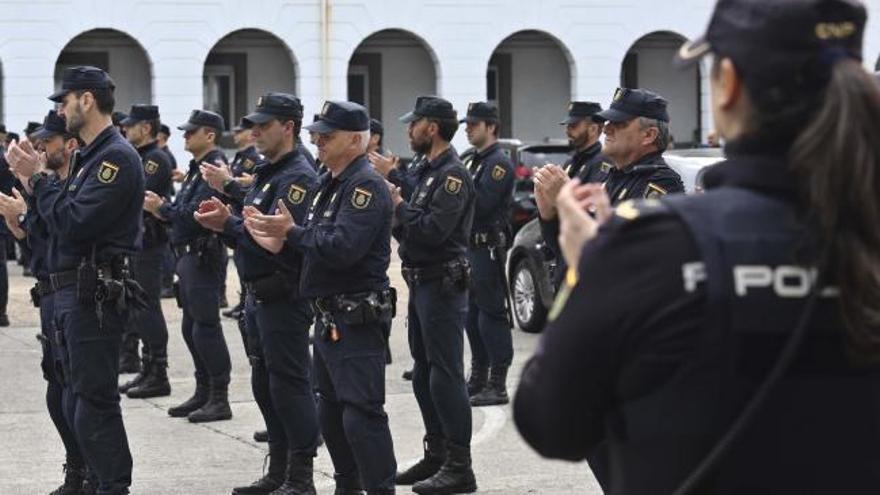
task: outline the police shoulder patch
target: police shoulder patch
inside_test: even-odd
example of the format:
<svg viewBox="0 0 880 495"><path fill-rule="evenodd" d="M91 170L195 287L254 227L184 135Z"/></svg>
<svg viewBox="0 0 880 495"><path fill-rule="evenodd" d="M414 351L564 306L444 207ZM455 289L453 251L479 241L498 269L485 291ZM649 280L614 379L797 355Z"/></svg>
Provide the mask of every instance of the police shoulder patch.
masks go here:
<svg viewBox="0 0 880 495"><path fill-rule="evenodd" d="M600 166L600 168L603 173L607 173L610 172L613 166L610 164L606 162L602 162Z"/></svg>
<svg viewBox="0 0 880 495"><path fill-rule="evenodd" d="M246 170L252 170L255 164L253 160L249 159L245 159L243 163L243 168Z"/></svg>
<svg viewBox="0 0 880 495"><path fill-rule="evenodd" d="M158 163L152 160L148 160L144 167L145 167L145 172L150 175L154 174L158 171L159 167Z"/></svg>
<svg viewBox="0 0 880 495"><path fill-rule="evenodd" d="M113 182L116 178L118 174L119 170L119 166L107 161L101 163L98 173L98 180L103 183L108 184Z"/></svg>
<svg viewBox="0 0 880 495"><path fill-rule="evenodd" d="M667 190L653 183L648 183L647 187L645 191L644 198L655 198L663 196L667 194Z"/></svg>
<svg viewBox="0 0 880 495"><path fill-rule="evenodd" d="M503 179L506 175L507 171L500 163L494 166L492 173L492 177L495 181L499 181Z"/></svg>
<svg viewBox="0 0 880 495"><path fill-rule="evenodd" d="M364 209L368 207L370 203L372 196L372 192L364 188L356 187L354 190L351 200L353 206L358 209Z"/></svg>
<svg viewBox="0 0 880 495"><path fill-rule="evenodd" d="M288 193L288 201L292 204L297 205L303 202L306 196L307 190L303 187L297 184L291 184Z"/></svg>
<svg viewBox="0 0 880 495"><path fill-rule="evenodd" d="M461 189L463 182L460 178L451 175L446 177L445 185L444 187L447 192L454 195L459 193Z"/></svg>

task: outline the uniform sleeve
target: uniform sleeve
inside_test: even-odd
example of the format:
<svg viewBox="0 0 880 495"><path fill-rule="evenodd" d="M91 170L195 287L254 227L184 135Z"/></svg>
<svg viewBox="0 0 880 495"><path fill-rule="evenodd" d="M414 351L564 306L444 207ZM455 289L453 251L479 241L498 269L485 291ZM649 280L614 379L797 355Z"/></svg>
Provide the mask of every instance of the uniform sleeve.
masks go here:
<svg viewBox="0 0 880 495"><path fill-rule="evenodd" d="M231 201L240 206L242 205L247 194L248 189L240 184L238 181L233 180L225 184L223 188L224 193Z"/></svg>
<svg viewBox="0 0 880 495"><path fill-rule="evenodd" d="M415 188L417 180L416 175L402 168L393 168L388 175L388 181L401 189L401 196L405 201L409 201Z"/></svg>
<svg viewBox="0 0 880 495"><path fill-rule="evenodd" d="M380 181L363 181L346 191L346 197L342 197L340 206L334 223L328 224L312 223L306 227L296 226L288 235L286 244L311 257L315 257L323 263L342 269L355 265L369 252L377 235L383 231L382 227L391 218L391 199L387 188Z"/></svg>
<svg viewBox="0 0 880 495"><path fill-rule="evenodd" d="M667 194L682 193L686 191L679 175L672 170L668 170L656 175L649 180L645 190L644 198L656 198L661 197Z"/></svg>
<svg viewBox="0 0 880 495"><path fill-rule="evenodd" d="M398 233L400 241L415 240L421 243L431 245L440 245L447 240L469 208L473 207L471 200L472 191L472 184L464 169L458 167L449 170L445 176L441 178L443 182L436 187L430 200L428 208L422 209L412 206L406 200L399 204L395 211L395 216L400 226Z"/></svg>
<svg viewBox="0 0 880 495"><path fill-rule="evenodd" d="M144 162L145 182L145 188L163 197L167 195L171 186L171 164L167 154L161 151L157 153L151 153Z"/></svg>
<svg viewBox="0 0 880 495"><path fill-rule="evenodd" d="M503 207L508 203L513 192L514 182L513 168L508 160L505 159L487 163L491 167L482 171L479 184L475 184L476 193L475 208L475 223L480 220L490 219L494 216L498 209Z"/></svg>
<svg viewBox="0 0 880 495"><path fill-rule="evenodd" d="M569 293L563 287L556 303L563 308L548 324L533 355L525 365L514 402L514 419L523 438L542 456L576 461L584 459L589 450L604 439L604 420L619 404L634 400L654 390L668 379L691 350L702 321L705 301L703 291L685 293L681 265L700 259L697 251L683 224L672 216L634 221L623 226L617 217L584 249L579 270L579 281Z"/></svg>
<svg viewBox="0 0 880 495"><path fill-rule="evenodd" d="M131 156L121 151L111 151L104 156L100 162L92 166L75 196L69 195L59 196L57 190L47 187L46 180L41 181L35 193L41 215L45 220L51 231L67 242L77 243L95 239L106 229L124 217L125 211L115 205L128 203L132 195L143 197L143 175L141 160L132 152Z"/></svg>
<svg viewBox="0 0 880 495"><path fill-rule="evenodd" d="M187 229L196 228L203 229L194 218L193 213L197 211L200 203L216 195L207 183L200 179L196 187L196 191L192 194L187 202L171 204L167 202L160 208L159 213L168 222L185 225Z"/></svg>

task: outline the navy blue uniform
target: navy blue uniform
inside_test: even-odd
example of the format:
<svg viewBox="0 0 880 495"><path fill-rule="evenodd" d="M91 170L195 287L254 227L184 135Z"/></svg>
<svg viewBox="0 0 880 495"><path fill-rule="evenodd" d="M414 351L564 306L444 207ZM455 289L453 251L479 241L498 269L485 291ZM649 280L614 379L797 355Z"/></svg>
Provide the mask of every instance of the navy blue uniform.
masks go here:
<svg viewBox="0 0 880 495"><path fill-rule="evenodd" d="M409 201L413 191L417 183L421 168L426 163L426 159L424 155L415 155L410 163L406 165L401 161L398 167L391 170L388 174L388 181L401 188L401 195L404 200Z"/></svg>
<svg viewBox="0 0 880 495"><path fill-rule="evenodd" d="M168 242L166 226L152 214L144 211L143 218L144 225L143 242L143 250L133 259L133 274L144 290L147 297L147 308L135 314L132 320L132 331L139 335L145 346L145 353L161 359L167 357L168 330L160 303L162 268ZM164 198L169 198L172 189L171 164L166 153L160 149L155 141L137 149L141 157L145 179L145 188Z"/></svg>
<svg viewBox="0 0 880 495"><path fill-rule="evenodd" d="M38 210L50 233L47 262L50 273L61 275L77 268L83 260L94 258L98 265L114 264L138 251L141 246L144 176L141 161L136 152L114 127L109 126L78 154L64 188L54 187L45 179L35 183L34 189ZM99 480L98 493L126 493L131 481L132 462L121 414L117 389L119 348L127 315L119 312L116 304L101 302L101 318L95 305L78 301L76 284L59 284L54 295L54 316L66 387L65 413L88 465Z"/></svg>
<svg viewBox="0 0 880 495"><path fill-rule="evenodd" d="M173 171L177 169L177 165L176 158L167 145L161 148L161 150L167 154L169 162Z"/></svg>
<svg viewBox="0 0 880 495"><path fill-rule="evenodd" d="M230 167L230 172L234 178L241 177L244 173L253 174L257 166L263 159L254 146L251 146L242 150L236 152ZM224 194L230 198L237 209L240 209L249 188L242 185L236 181L231 181L224 185L223 190Z"/></svg>
<svg viewBox="0 0 880 495"><path fill-rule="evenodd" d="M629 199L658 198L667 194L680 193L685 191L680 175L668 166L662 156L662 152L656 152L642 157L631 164L622 169L613 167L607 177L605 188L613 206Z"/></svg>
<svg viewBox="0 0 880 495"><path fill-rule="evenodd" d="M400 244L399 251L410 292L408 313L410 349L415 362L413 369L413 387L428 435L445 439L461 447L469 447L472 431L470 406L463 372L463 332L467 308L467 269L465 260L470 238L474 212L474 184L468 173L451 147L434 159L425 162L416 170L417 181L409 201L402 202L395 211L396 226L393 232Z"/></svg>
<svg viewBox="0 0 880 495"><path fill-rule="evenodd" d="M385 392L384 384L386 336L390 328L392 315L389 311L355 322L339 300L351 300L360 308L369 295L387 297L392 207L387 186L363 155L348 165L337 178L326 172L322 177L304 226L297 226L289 233L282 257L295 263L299 253L304 257L300 289L303 296L314 299L319 312L315 335L315 373L319 397L319 410L322 432L332 458L336 473L337 487L356 489L362 487L368 490L393 490L396 465L387 416L384 410Z"/></svg>
<svg viewBox="0 0 880 495"><path fill-rule="evenodd" d="M0 267L0 315L5 315L7 311L9 286L8 281L8 270L5 262L7 259L7 248L15 244L8 241L11 234L4 222L0 222L0 257L3 262ZM8 195L12 195L12 190L16 182L16 178L11 172L4 156L6 151L4 147L0 145L0 192Z"/></svg>
<svg viewBox="0 0 880 495"><path fill-rule="evenodd" d="M309 301L299 296L300 264L294 260L286 264L257 245L247 232L241 218L233 216L227 222L223 234L234 244L236 264L243 283L248 291L245 311L248 352L252 368L251 382L254 396L267 425L271 455L284 457L288 454L313 457L316 453L319 431L311 377L311 359L309 353L309 332L314 318ZM283 200L299 224L305 220L311 196L314 192L317 178L313 168L299 151L295 150L283 156L274 163L262 162L252 170L256 180L244 200L244 206L252 206L264 213L274 213L279 200Z"/></svg>
<svg viewBox="0 0 880 495"><path fill-rule="evenodd" d="M476 196L470 248L468 254L472 272L466 329L475 366L509 367L513 357L511 327L506 306L507 292L505 273L507 249L511 235L509 216L513 198L514 182L513 166L497 143L480 152L474 153L465 164L473 179Z"/></svg>
<svg viewBox="0 0 880 495"><path fill-rule="evenodd" d="M231 365L228 350L219 319L220 275L224 258L221 251L225 249L216 235L196 222L193 216L200 203L214 196L214 192L202 178L199 167L200 162L191 159L187 176L172 204L165 203L159 211L160 215L172 224L171 243L177 256L177 271L179 278L179 301L183 310L182 329L183 336L194 362L197 383L205 386L210 382L223 386L228 385ZM213 163L217 160L226 161L223 153L215 148L200 160Z"/></svg>

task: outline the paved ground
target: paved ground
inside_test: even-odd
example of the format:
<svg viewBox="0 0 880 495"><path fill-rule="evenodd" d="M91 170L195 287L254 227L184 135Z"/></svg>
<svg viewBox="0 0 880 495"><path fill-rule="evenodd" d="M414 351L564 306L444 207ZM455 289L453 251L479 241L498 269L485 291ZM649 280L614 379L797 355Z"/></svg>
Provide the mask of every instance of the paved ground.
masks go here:
<svg viewBox="0 0 880 495"><path fill-rule="evenodd" d="M179 329L180 313L171 300L162 302L170 329L170 370L173 392L171 397L149 400L123 399L122 408L134 459L134 494L160 494L215 495L229 493L232 486L248 483L260 475L267 447L252 441L252 432L263 425L250 391L249 369L235 323L225 318L223 323L232 356L233 374L230 395L234 417L231 421L199 425L166 416L167 407L188 397L193 390L192 369ZM32 280L20 277L20 268L10 264L10 328L0 329L0 468L0 495L46 494L60 484L63 449L44 407L45 384L39 368L40 348L34 336L38 331L38 317L26 296ZM585 463L574 464L541 459L526 446L513 425L509 406L474 409L473 458L481 493L512 494L601 494ZM420 458L422 430L420 415L409 384L399 377L410 362L403 317L396 318L391 338L394 363L388 367L386 379L387 405L399 465L411 463ZM536 342L535 337L515 330L514 339L516 357L507 386L514 391L522 365ZM316 464L316 482L320 494L332 494L332 465L325 449L320 449ZM396 287L404 287L396 269L391 276ZM230 301L238 283L230 279ZM402 307L406 308L404 289Z"/></svg>

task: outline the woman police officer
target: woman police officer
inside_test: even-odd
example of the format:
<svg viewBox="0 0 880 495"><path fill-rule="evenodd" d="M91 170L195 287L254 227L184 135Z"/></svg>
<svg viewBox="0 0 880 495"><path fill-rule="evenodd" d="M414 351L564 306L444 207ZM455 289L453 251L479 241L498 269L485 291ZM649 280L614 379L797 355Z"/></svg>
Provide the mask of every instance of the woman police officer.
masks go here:
<svg viewBox="0 0 880 495"><path fill-rule="evenodd" d="M514 418L525 440L544 456L573 460L589 458L607 493L877 493L880 483L880 250L880 92L874 78L860 65L866 10L855 0L719 0L706 36L681 48L679 62L693 62L712 53L711 94L716 128L725 140L728 159L706 172L706 194L623 204L610 213L602 188L571 181L560 192L561 243L570 268L549 325L525 370L514 403ZM595 220L584 211L595 210Z"/></svg>

